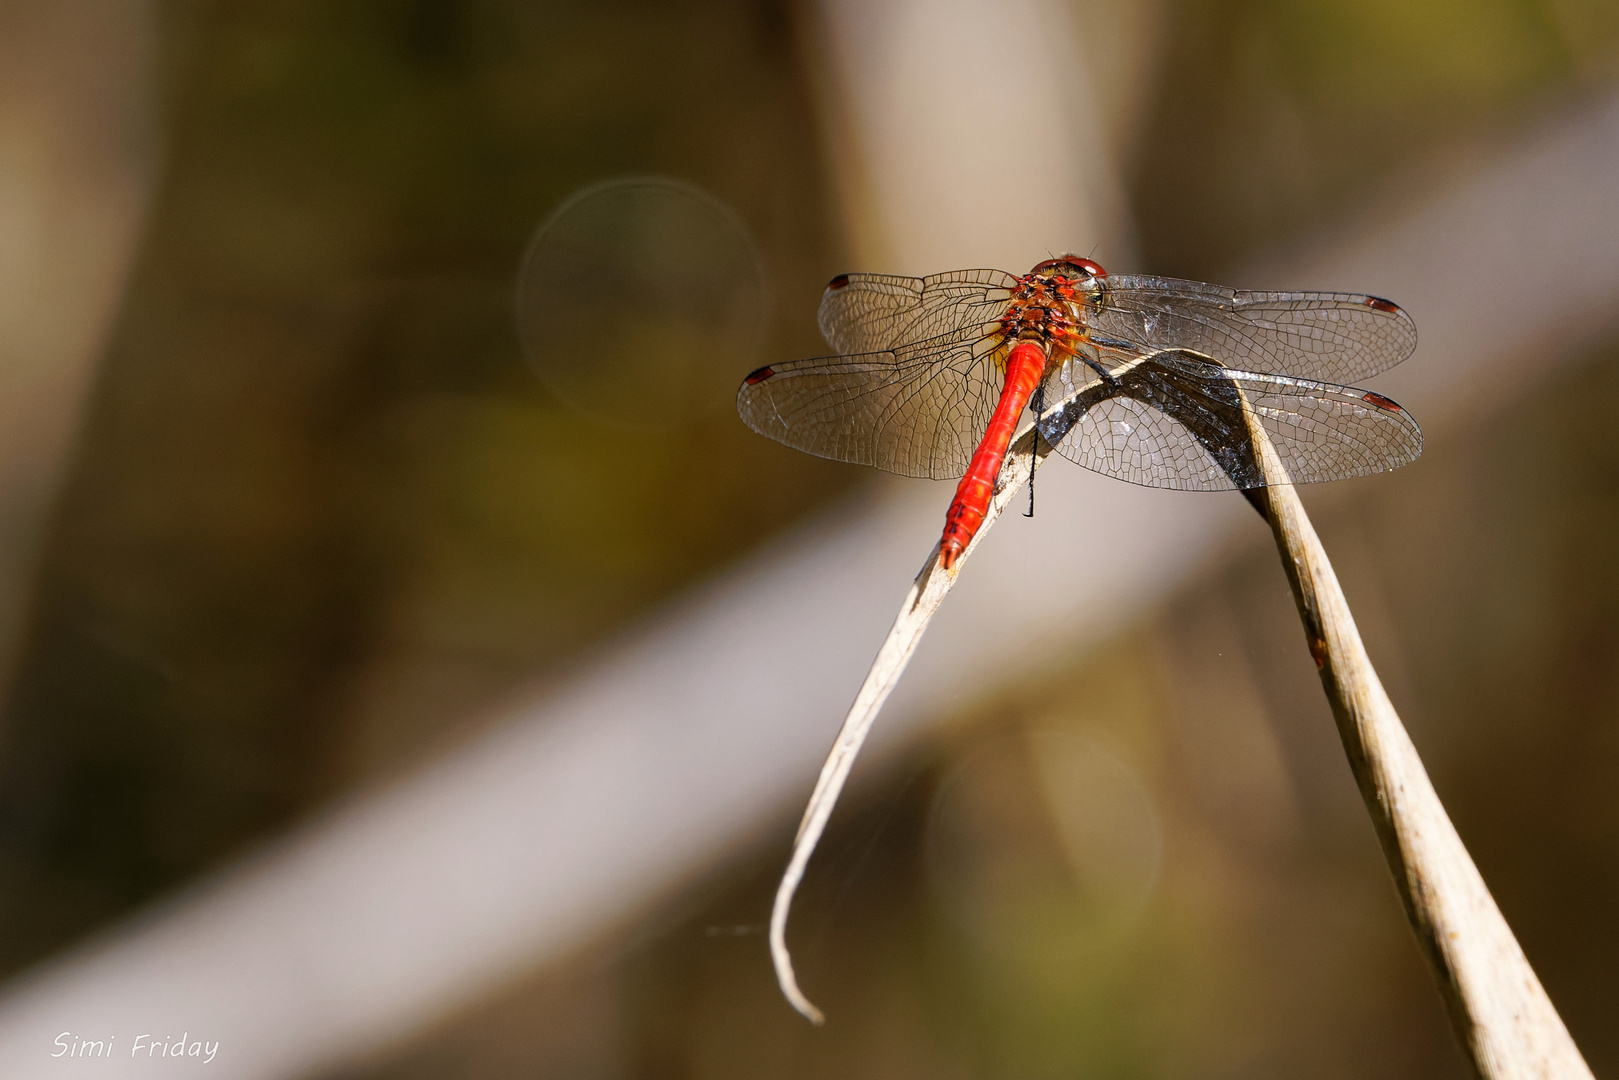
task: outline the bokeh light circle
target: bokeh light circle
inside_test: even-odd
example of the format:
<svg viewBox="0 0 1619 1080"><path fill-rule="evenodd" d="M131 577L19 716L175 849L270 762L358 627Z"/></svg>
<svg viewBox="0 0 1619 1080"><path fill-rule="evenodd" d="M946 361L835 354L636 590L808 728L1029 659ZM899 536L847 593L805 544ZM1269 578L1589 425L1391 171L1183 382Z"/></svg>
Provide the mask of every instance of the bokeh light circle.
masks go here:
<svg viewBox="0 0 1619 1080"><path fill-rule="evenodd" d="M755 367L766 324L766 279L758 249L740 218L721 201L691 184L659 177L630 177L596 183L572 195L540 226L525 256L518 283L517 321L524 352L542 381L560 400L597 419L634 427L669 428L689 423L733 400L743 374Z"/></svg>

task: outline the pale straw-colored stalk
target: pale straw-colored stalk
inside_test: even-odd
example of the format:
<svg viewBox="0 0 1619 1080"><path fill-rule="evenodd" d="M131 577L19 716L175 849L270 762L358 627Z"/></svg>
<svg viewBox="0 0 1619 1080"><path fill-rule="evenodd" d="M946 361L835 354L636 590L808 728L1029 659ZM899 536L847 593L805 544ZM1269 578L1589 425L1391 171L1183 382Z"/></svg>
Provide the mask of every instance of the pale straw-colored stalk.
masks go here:
<svg viewBox="0 0 1619 1080"><path fill-rule="evenodd" d="M1257 493L1271 525L1321 679L1355 778L1375 827L1411 925L1435 975L1453 1023L1477 1074L1485 1080L1591 1080L1591 1073L1508 926L1440 802L1412 742L1370 662L1333 569L1276 452L1245 398L1244 413L1266 486Z"/></svg>
<svg viewBox="0 0 1619 1080"><path fill-rule="evenodd" d="M1500 912L1444 810L1411 741L1370 662L1337 579L1281 461L1247 399L1241 401L1256 460L1267 486L1252 494L1270 522L1322 682L1354 774L1388 860L1403 904L1473 1066L1482 1080L1590 1080L1592 1075ZM922 567L841 728L809 801L775 898L770 927L771 951L781 990L797 1010L818 1025L825 1017L798 988L784 934L792 899L870 728L967 558L1050 449L1030 427L1012 443L984 524L952 572L939 565L937 544Z"/></svg>
<svg viewBox="0 0 1619 1080"><path fill-rule="evenodd" d="M818 1026L824 1021L823 1013L806 998L798 986L785 939L786 926L792 900L861 747L890 692L898 682L921 637L973 551L1051 448L1037 438L1032 425L1013 439L998 478L996 491L980 529L950 571L943 568L939 559L939 544L935 545L918 574L845 719L813 790L795 839L789 863L778 886L770 924L770 948L780 988L793 1007Z"/></svg>

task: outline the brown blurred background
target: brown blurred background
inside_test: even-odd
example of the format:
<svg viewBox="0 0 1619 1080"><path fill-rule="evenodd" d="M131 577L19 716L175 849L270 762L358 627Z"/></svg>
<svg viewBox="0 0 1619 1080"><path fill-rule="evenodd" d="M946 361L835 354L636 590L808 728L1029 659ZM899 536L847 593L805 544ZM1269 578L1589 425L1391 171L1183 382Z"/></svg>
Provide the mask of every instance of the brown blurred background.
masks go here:
<svg viewBox="0 0 1619 1080"><path fill-rule="evenodd" d="M573 5L495 0L235 4L192 1L149 9L157 137L150 193L104 347L28 571L30 595L9 677L0 756L0 963L17 974L294 825L349 791L405 773L472 736L491 701L567 674L615 631L870 480L866 471L798 455L754 436L725 408L661 429L617 425L558 401L526 363L512 317L517 270L537 226L573 192L610 176L661 175L695 184L731 208L755 240L769 289L763 358L814 355L820 286L868 244L836 172L817 7L765 0ZM690 884L654 914L506 986L480 989L441 1022L328 1075L351 1077L1434 1077L1466 1073L1359 804L1278 569L1256 520L1247 544L1112 642L993 694L863 775L824 843L795 909L800 976L834 1022L812 1030L776 994L761 929L794 822ZM1420 465L1322 497L1319 524L1383 673L1466 843L1595 1073L1619 1071L1619 563L1619 352L1610 344L1427 448ZM1425 179L1611 89L1619 63L1619 9L1601 0L1163 0L1122 16L1101 3L1069 3L1076 26L1133 17L1147 45L1115 143L1139 270L1214 280L1368 208L1418 197ZM49 45L68 24L8 14ZM986 41L982 64L1016 62L1016 45Z"/></svg>

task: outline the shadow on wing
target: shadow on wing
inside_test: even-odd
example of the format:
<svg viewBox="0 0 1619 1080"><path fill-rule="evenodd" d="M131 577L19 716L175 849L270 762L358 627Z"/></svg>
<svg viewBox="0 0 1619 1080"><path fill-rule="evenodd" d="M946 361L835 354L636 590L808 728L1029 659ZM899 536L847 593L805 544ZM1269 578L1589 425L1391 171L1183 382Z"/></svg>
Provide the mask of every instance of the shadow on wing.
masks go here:
<svg viewBox="0 0 1619 1080"><path fill-rule="evenodd" d="M1234 490L1265 486L1244 423L1240 394L1247 398L1295 484L1335 480L1390 470L1418 458L1423 442L1417 423L1398 405L1382 395L1345 386L1224 368L1205 355L1185 350L1168 350L1145 357L1112 378L1088 385L1040 421L1041 435L1065 457L1095 471L1146 486L1184 490Z"/></svg>

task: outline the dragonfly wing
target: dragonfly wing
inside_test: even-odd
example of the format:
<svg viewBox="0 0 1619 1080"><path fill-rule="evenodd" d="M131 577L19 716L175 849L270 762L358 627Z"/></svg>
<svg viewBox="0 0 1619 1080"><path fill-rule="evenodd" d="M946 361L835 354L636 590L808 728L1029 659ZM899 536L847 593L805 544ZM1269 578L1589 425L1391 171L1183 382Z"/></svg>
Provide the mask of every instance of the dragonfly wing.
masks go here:
<svg viewBox="0 0 1619 1080"><path fill-rule="evenodd" d="M1146 486L1187 490L1224 490L1264 486L1243 419L1242 398L1246 398L1294 483L1334 480L1389 470L1414 460L1421 453L1421 432L1413 419L1392 400L1375 393L1338 385L1224 368L1208 357L1179 349L1149 355L1086 387L1041 422L1041 433L1063 456L1093 470Z"/></svg>
<svg viewBox="0 0 1619 1080"><path fill-rule="evenodd" d="M1314 292L1251 292L1177 279L1143 276L1107 278L1100 308L1086 318L1096 334L1135 342L1153 349L1187 349L1210 356L1230 367L1270 374L1338 382L1364 378L1400 363L1415 349L1417 334L1410 316L1391 302L1365 294Z"/></svg>
<svg viewBox="0 0 1619 1080"><path fill-rule="evenodd" d="M963 332L886 351L803 360L764 367L748 376L738 394L738 412L751 429L787 445L825 458L872 466L909 476L952 479L963 474L992 414L1004 381L1003 364L996 361L996 342Z"/></svg>
<svg viewBox="0 0 1619 1080"><path fill-rule="evenodd" d="M1112 387L1098 383L1088 387L1064 409L1041 422L1041 433L1062 456L1098 473L1146 486L1182 490L1233 490L1238 486L1216 456L1181 422L1146 400L1118 392Z"/></svg>
<svg viewBox="0 0 1619 1080"><path fill-rule="evenodd" d="M846 274L833 279L824 293L818 317L825 340L840 354L851 355L889 350L968 330L976 337L989 333L1005 310L1016 279L1001 270L967 270L916 278L871 274Z"/></svg>
<svg viewBox="0 0 1619 1080"><path fill-rule="evenodd" d="M1294 483L1324 482L1388 471L1414 461L1422 453L1422 431L1410 414L1389 398L1363 389L1233 370L1230 375L1246 397Z"/></svg>

